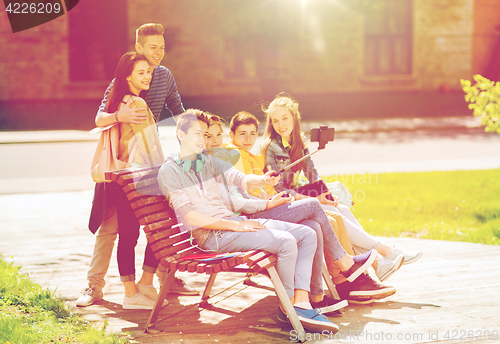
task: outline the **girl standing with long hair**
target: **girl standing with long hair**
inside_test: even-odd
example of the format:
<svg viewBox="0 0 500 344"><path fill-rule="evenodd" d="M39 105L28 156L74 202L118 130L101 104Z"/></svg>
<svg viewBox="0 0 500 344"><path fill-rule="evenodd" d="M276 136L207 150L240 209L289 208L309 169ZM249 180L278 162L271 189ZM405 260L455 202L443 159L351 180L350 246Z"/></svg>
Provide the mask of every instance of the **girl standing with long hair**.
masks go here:
<svg viewBox="0 0 500 344"><path fill-rule="evenodd" d="M106 111L110 113L117 113L121 107L128 103L131 108L137 107L146 108L147 119L140 124L120 123L116 117L120 132L118 156L120 160L128 162L128 166L137 166L160 163L164 160L154 118L145 101L138 94L143 90L148 90L151 79L151 70L146 57L135 52L130 52L123 55L118 64L112 89L109 98ZM157 292L153 285L153 277L159 262L155 258L152 249L147 245L145 255L142 276L136 286L135 279L135 250L140 232L140 226L125 196L120 188L114 188L118 226L118 238L117 257L120 276L125 288L125 296L123 304L123 309L152 309L157 296Z"/></svg>

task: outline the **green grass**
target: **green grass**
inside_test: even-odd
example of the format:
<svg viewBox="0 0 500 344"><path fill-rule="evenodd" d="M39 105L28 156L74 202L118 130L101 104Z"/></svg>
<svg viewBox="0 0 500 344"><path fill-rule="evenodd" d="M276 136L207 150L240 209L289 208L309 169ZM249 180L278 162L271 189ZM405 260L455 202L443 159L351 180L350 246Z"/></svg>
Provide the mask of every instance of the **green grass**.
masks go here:
<svg viewBox="0 0 500 344"><path fill-rule="evenodd" d="M104 343L115 344L130 343L124 336L106 334L106 323L99 325L87 322L76 315L72 315L62 300L49 291L34 283L25 276L19 273L19 268L9 264L4 260L0 258L0 343L9 343L13 344L22 343Z"/></svg>
<svg viewBox="0 0 500 344"><path fill-rule="evenodd" d="M413 173L394 173L332 176L326 179L330 182L338 180L344 183L352 193L355 204L351 209L367 232L373 235L400 237L413 237L453 241L463 241L495 245L500 244L500 170L491 170Z"/></svg>

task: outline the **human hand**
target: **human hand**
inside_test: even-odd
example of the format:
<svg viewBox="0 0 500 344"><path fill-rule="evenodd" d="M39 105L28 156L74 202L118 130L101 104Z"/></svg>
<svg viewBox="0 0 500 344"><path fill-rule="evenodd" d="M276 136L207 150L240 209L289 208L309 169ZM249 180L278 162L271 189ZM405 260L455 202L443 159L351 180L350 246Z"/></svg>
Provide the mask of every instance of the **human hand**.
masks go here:
<svg viewBox="0 0 500 344"><path fill-rule="evenodd" d="M317 197L321 204L328 205L330 205L336 207L339 205L338 198L338 197L331 195L330 191L329 191L322 194ZM333 200L333 201L331 200L326 197L328 195L330 195Z"/></svg>
<svg viewBox="0 0 500 344"><path fill-rule="evenodd" d="M131 108L130 106L133 102L133 100L129 99L126 104L121 107L118 112L117 115L119 122L127 123L132 124L142 124L147 118L147 112L146 114L147 109L143 107L139 107Z"/></svg>
<svg viewBox="0 0 500 344"><path fill-rule="evenodd" d="M280 175L274 176L272 175L276 172L273 170L269 170L271 171L266 172L264 176L264 180L266 184L273 186L277 185L280 179Z"/></svg>
<svg viewBox="0 0 500 344"><path fill-rule="evenodd" d="M289 203L293 200L293 196L283 197L283 195L287 192L283 191L273 196L269 201L268 205L268 209L271 209L287 203Z"/></svg>
<svg viewBox="0 0 500 344"><path fill-rule="evenodd" d="M238 232L255 232L259 230L259 229L263 229L267 227L256 221L250 220L247 220L243 221L234 221L237 222L237 226L233 229L233 231Z"/></svg>

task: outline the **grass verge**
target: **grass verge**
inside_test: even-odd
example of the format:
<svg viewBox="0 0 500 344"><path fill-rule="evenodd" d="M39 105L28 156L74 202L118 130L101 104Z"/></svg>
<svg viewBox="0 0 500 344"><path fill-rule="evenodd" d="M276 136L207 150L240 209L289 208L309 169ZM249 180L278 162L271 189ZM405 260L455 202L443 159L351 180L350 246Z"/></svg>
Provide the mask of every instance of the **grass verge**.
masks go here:
<svg viewBox="0 0 500 344"><path fill-rule="evenodd" d="M400 237L413 237L453 241L463 241L496 245L500 244L500 169L490 170L439 172L370 174L332 176L326 179L330 182L338 180L344 183L352 193L355 204L351 209L366 231L373 235Z"/></svg>
<svg viewBox="0 0 500 344"><path fill-rule="evenodd" d="M128 339L121 335L106 333L106 323L99 325L85 321L78 316L71 314L63 301L48 290L43 290L41 286L34 283L27 277L19 273L19 268L8 263L0 257L0 343L8 343L12 344L23 343L83 343L87 344L96 343L116 344L129 343Z"/></svg>

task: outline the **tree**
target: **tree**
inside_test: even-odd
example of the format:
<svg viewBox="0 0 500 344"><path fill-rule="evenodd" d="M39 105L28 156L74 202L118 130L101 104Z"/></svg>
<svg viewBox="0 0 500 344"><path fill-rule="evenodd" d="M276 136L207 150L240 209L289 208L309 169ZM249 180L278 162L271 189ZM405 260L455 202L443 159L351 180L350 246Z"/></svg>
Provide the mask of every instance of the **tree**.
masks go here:
<svg viewBox="0 0 500 344"><path fill-rule="evenodd" d="M461 84L464 91L466 93L465 100L470 103L468 107L473 110L474 116L481 117L486 132L495 132L500 135L500 82L494 82L478 74L473 77L476 83L473 86L470 80L461 79Z"/></svg>

